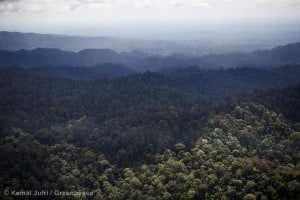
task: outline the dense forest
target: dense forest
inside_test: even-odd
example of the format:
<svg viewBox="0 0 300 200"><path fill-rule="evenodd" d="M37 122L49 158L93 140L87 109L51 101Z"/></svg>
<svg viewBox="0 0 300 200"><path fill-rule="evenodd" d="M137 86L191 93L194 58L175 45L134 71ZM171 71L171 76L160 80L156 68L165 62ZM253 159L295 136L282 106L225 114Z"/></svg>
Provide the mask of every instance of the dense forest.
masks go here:
<svg viewBox="0 0 300 200"><path fill-rule="evenodd" d="M30 190L91 191L93 193L75 197L79 199L238 199L248 200L261 199L300 199L300 66L290 65L274 68L248 68L207 70L196 67L180 68L162 68L154 72L139 73L121 64L102 64L92 67L50 67L25 69L18 67L0 67L0 191ZM50 199L74 199L74 196L57 196L53 194L46 197ZM1 192L0 199L13 199L16 197Z"/></svg>

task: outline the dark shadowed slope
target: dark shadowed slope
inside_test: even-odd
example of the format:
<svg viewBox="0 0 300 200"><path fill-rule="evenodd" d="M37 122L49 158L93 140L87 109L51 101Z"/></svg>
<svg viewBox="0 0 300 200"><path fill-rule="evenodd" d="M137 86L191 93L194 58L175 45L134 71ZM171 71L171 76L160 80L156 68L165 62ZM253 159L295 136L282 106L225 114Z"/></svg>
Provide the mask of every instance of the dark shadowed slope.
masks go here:
<svg viewBox="0 0 300 200"><path fill-rule="evenodd" d="M91 79L99 79L112 78L130 75L131 74L138 73L132 69L127 67L127 66L120 64L104 63L106 64L100 64L90 67L73 67L69 66L51 67L34 68L30 68L29 71L37 73L41 75L53 77L67 78L72 79L86 79L84 80Z"/></svg>
<svg viewBox="0 0 300 200"><path fill-rule="evenodd" d="M260 89L276 87L299 83L300 79L300 66L284 66L284 67L268 69L250 68L244 68L220 70L204 70L196 67L192 67L181 69L163 69L159 72L165 74L168 78L172 80L168 87L173 87L185 92L202 96L211 99L216 99L228 96L235 95L252 91L256 89Z"/></svg>

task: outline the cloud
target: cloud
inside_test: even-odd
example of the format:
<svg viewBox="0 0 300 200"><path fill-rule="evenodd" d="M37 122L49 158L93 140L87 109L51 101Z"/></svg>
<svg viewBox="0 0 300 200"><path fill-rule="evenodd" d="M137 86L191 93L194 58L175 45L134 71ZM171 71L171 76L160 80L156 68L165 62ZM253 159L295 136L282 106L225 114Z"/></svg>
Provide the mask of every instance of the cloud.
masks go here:
<svg viewBox="0 0 300 200"><path fill-rule="evenodd" d="M118 9L127 8L135 9L144 8L160 8L164 9L177 8L211 8L236 7L240 8L251 7L256 6L256 7L268 5L272 7L273 5L280 6L291 6L300 5L300 0L254 0L250 1L246 0L0 0L0 12L32 12L60 10L61 11L67 10L74 11L78 9L89 9L110 8L114 8Z"/></svg>
<svg viewBox="0 0 300 200"><path fill-rule="evenodd" d="M22 1L20 0L0 0L0 3L5 2L13 2Z"/></svg>
<svg viewBox="0 0 300 200"><path fill-rule="evenodd" d="M4 12L16 12L21 11L25 12L38 11L51 10L54 6L59 10L73 10L85 8L85 9L96 8L134 8L132 9L139 8L192 8L215 7L234 6L245 7L250 6L273 5L300 5L300 0L255 0L251 1L245 0L0 0L0 11Z"/></svg>
<svg viewBox="0 0 300 200"><path fill-rule="evenodd" d="M0 0L0 12L17 12L21 10L21 6L18 4L19 0L14 0L10 1L6 0Z"/></svg>
<svg viewBox="0 0 300 200"><path fill-rule="evenodd" d="M0 0L0 21L9 20L9 17L22 20L26 14L28 21L34 18L40 20L51 20L56 23L67 21L80 21L83 23L93 23L90 21L112 21L110 22L119 21L162 21L193 20L193 21L217 20L221 21L229 19L238 19L273 18L284 18L289 17L300 18L300 0L211 0Z"/></svg>

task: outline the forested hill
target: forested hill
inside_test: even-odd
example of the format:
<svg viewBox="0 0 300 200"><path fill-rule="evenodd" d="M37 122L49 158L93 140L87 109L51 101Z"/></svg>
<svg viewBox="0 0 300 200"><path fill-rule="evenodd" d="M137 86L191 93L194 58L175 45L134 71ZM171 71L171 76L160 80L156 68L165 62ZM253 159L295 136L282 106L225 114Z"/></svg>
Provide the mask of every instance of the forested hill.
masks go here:
<svg viewBox="0 0 300 200"><path fill-rule="evenodd" d="M225 68L236 67L263 67L261 66L268 67L277 67L282 65L291 64L300 64L300 42L297 43L289 44L283 46L279 46L274 48L270 50L256 51L249 53L235 53L219 55L209 55L202 57L200 66L204 66L211 67L221 66Z"/></svg>
<svg viewBox="0 0 300 200"><path fill-rule="evenodd" d="M247 95L243 97L243 101L255 101L263 105L268 108L277 112L277 113L281 113L289 120L293 122L300 122L300 113L296 112L300 110L300 85L298 84L299 85L284 87L276 89L263 90L263 91L259 90L249 95ZM300 123L298 124L298 128L300 131Z"/></svg>
<svg viewBox="0 0 300 200"><path fill-rule="evenodd" d="M30 71L37 74L50 77L56 77L72 79L79 80L102 79L120 77L129 75L137 73L136 71L124 65L120 64L104 63L106 64L99 64L94 66L88 67L77 67L67 66L53 67L31 68L27 71Z"/></svg>
<svg viewBox="0 0 300 200"><path fill-rule="evenodd" d="M187 69L186 74L181 71L162 74L150 72L102 80L73 80L69 78L48 77L33 71L15 67L0 69L0 186L0 190L43 189L57 189L65 191L94 191L90 199L258 199L299 199L300 183L299 153L300 139L298 127L299 85L289 86L283 89L261 90L243 97L237 96L208 102L202 99L216 88L209 84L202 86L202 90L198 90L200 84L214 81L225 89L219 90L222 97L228 95L227 91L231 91L233 86L225 83L238 80L234 90L239 93L256 89L292 84L297 82L299 67L289 66L270 70L247 69L204 71L197 69ZM202 72L208 79L197 81ZM180 85L188 80L189 76L191 80L186 84ZM0 199L5 198L1 192Z"/></svg>
<svg viewBox="0 0 300 200"><path fill-rule="evenodd" d="M184 141L190 144L198 133L194 130L187 134L181 134L190 125L185 122L193 116L200 120L205 120L207 103L191 96L169 88L161 87L156 83L157 78L163 79L163 75L148 73L108 80L93 80L87 81L45 77L19 68L2 68L0 72L0 90L1 94L0 101L0 119L2 127L18 127L30 131L42 131L40 137L46 144L52 144L65 137L65 132L59 130L65 130L72 135L71 140L79 144L85 144L81 139L87 139L87 143L94 141L100 142L94 148L108 153L113 158L118 160L118 164L137 162L148 154L154 153L162 150L167 146L171 147L176 141ZM204 107L194 107L197 113L189 112L197 102ZM169 129L167 134L163 129ZM118 154L122 149L124 154ZM195 124L196 130L199 125Z"/></svg>
<svg viewBox="0 0 300 200"><path fill-rule="evenodd" d="M78 52L65 51L57 49L52 49L36 48L38 49L30 50L8 51L0 51L0 65L4 66L8 66L17 65L21 67L28 68L38 67L57 66L62 66L66 65L73 66L91 66L99 64L108 63L117 63L128 64L132 65L142 59L147 55L136 51L129 53L118 53L110 49L88 49L82 50Z"/></svg>
<svg viewBox="0 0 300 200"><path fill-rule="evenodd" d="M110 49L87 49L76 52L64 51L57 49L51 49L39 48L31 50L5 51L0 49L0 66L8 66L17 65L26 68L52 66L62 66L66 65L71 66L91 66L106 63L120 63L136 70L141 71L148 71L146 70L156 71L162 68L173 68L177 67L184 68L191 66L196 66L207 69L218 68L260 67L269 68L290 64L293 65L300 64L300 42L274 48L270 50L256 51L249 53L236 53L217 55L211 55L191 57L177 54L165 56L154 55L150 55L137 51L122 53L118 53Z"/></svg>
<svg viewBox="0 0 300 200"><path fill-rule="evenodd" d="M279 87L299 83L300 79L300 66L292 66L290 65L278 68L267 69L251 68L247 68L211 70L204 70L196 67L182 68L167 68L161 69L158 73L154 72L138 73L122 65L116 64L103 64L91 67L56 67L34 68L26 70L19 68L1 68L2 73L23 73L29 76L31 74L37 76L64 78L79 80L99 80L100 83L102 79L121 77L121 79L111 80L112 83L125 81L126 82L130 80L133 86L141 83L153 87L167 88L176 91L210 100L219 99L223 97L245 93L258 89L263 89Z"/></svg>
<svg viewBox="0 0 300 200"><path fill-rule="evenodd" d="M246 68L211 70L204 70L196 67L182 68L169 68L161 69L159 73L163 74L171 80L167 83L168 87L175 88L183 92L204 97L211 100L214 99L218 99L227 96L235 95L252 91L256 89L262 89L278 87L299 83L300 71L300 66L286 66L272 69Z"/></svg>
<svg viewBox="0 0 300 200"><path fill-rule="evenodd" d="M137 66L143 69L160 70L160 68L183 68L191 66L198 66L199 68L210 69L228 68L251 67L263 67L267 68L278 67L283 65L292 64L292 65L300 63L300 43L295 43L289 44L283 46L279 46L269 50L258 51L254 51L249 53L237 53L217 54L213 54L196 57L188 57L180 55L172 55L163 57L151 56L145 58L140 61Z"/></svg>

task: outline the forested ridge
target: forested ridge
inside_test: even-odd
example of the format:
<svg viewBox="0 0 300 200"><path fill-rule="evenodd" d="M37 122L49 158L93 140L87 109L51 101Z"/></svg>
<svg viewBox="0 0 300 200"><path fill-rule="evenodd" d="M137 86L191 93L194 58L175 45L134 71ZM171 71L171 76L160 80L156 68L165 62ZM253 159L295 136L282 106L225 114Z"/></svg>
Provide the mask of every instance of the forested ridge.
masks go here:
<svg viewBox="0 0 300 200"><path fill-rule="evenodd" d="M300 104L300 77L299 66L287 66L271 69L246 68L221 70L203 70L193 67L182 69L161 69L158 73L150 72L116 76L90 76L88 71L86 76L78 77L78 68L65 68L71 73L57 77L57 73L50 70L34 69L26 70L18 67L0 68L0 185L1 191L7 190L54 189L69 191L94 191L92 196L77 198L88 199L249 199L300 199L300 170L299 166L300 128L299 108ZM13 198L0 193L0 198L8 199Z"/></svg>
<svg viewBox="0 0 300 200"><path fill-rule="evenodd" d="M149 54L139 51L132 51L119 53L113 50L115 48L94 48L81 49L77 52L65 51L57 48L57 46L53 48L41 48L31 47L29 51L24 49L28 49L27 45L21 47L16 51L8 51L4 49L9 49L14 46L18 46L24 42L24 39L19 38L17 44L2 44L10 41L12 39L6 36L7 33L0 32L0 65L6 67L14 65L18 65L27 68L38 67L61 66L67 65L75 67L78 66L91 66L99 64L112 63L120 63L141 72L149 70L156 71L168 67L172 68L176 67L181 68L185 68L193 65L205 69L209 69L251 67L265 67L272 68L290 64L300 64L300 43L293 43L282 46L278 46L272 49L268 50L255 51L247 53L240 53L206 54L201 56L197 55L193 56L188 54L177 54L167 53L171 55L159 55L159 46L163 44L163 42L159 40L159 44L154 44L156 51ZM102 44L99 41L92 45ZM182 49L182 52L189 50L187 49ZM59 46L66 41L61 41ZM44 46L45 43L36 46ZM147 48L142 48L147 52ZM55 40L59 38L54 38L51 40ZM148 44L150 49L152 45ZM69 45L70 43L64 44Z"/></svg>

